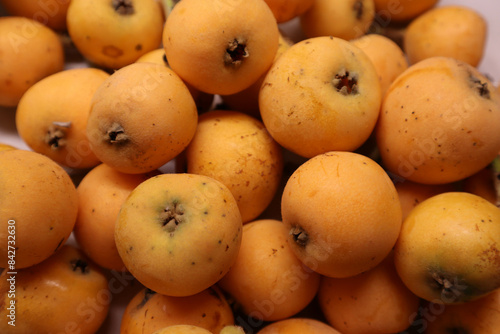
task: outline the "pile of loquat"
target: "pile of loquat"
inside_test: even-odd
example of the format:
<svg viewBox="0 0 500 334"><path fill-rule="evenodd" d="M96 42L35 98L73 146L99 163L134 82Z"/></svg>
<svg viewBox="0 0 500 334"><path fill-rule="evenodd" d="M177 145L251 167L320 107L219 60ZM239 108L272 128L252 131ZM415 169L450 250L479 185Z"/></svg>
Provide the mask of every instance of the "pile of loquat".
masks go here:
<svg viewBox="0 0 500 334"><path fill-rule="evenodd" d="M243 334L374 334L455 333L496 334L500 325L500 94L492 77L478 68L485 55L489 25L484 16L473 7L440 0L0 0L0 110L14 127L0 126L0 333ZM6 141L10 130L21 145Z"/></svg>

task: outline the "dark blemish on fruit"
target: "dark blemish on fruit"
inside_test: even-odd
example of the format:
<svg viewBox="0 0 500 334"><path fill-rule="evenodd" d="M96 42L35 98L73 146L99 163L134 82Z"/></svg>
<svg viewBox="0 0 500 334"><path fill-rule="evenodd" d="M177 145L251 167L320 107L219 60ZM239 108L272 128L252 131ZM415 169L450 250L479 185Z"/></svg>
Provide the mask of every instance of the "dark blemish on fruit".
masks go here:
<svg viewBox="0 0 500 334"><path fill-rule="evenodd" d="M246 59L249 55L248 51L246 47L246 42L240 38L236 38L229 42L224 55L224 62L226 66L240 66L243 61L245 57Z"/></svg>
<svg viewBox="0 0 500 334"><path fill-rule="evenodd" d="M66 144L66 132L71 126L71 122L54 122L48 127L45 138L45 143L50 146L51 149L55 151L65 146Z"/></svg>
<svg viewBox="0 0 500 334"><path fill-rule="evenodd" d="M206 317L206 313L202 313L201 317L202 315L202 318L204 318Z"/></svg>
<svg viewBox="0 0 500 334"><path fill-rule="evenodd" d="M332 83L336 90L344 95L354 95L359 93L358 89L357 82L358 77L356 73L351 73L343 68L339 73L337 73L332 81Z"/></svg>
<svg viewBox="0 0 500 334"><path fill-rule="evenodd" d="M170 236L173 236L174 231L177 229L178 225L184 222L184 216L185 211L183 205L176 200L166 206L160 215L160 219L165 230L170 233Z"/></svg>
<svg viewBox="0 0 500 334"><path fill-rule="evenodd" d="M489 90L487 82L483 82L479 79L474 76L475 75L470 74L469 77L470 83L471 81L471 86L476 89L480 96L487 99L490 99L490 90Z"/></svg>
<svg viewBox="0 0 500 334"><path fill-rule="evenodd" d="M148 288L146 288L144 292L144 294L143 298L139 304L137 305L137 309L139 309L143 307L148 302L150 298L156 294L156 292Z"/></svg>
<svg viewBox="0 0 500 334"><path fill-rule="evenodd" d="M107 56L113 58L117 58L123 55L123 51L115 46L111 45L107 45L102 48L102 53Z"/></svg>
<svg viewBox="0 0 500 334"><path fill-rule="evenodd" d="M307 245L309 238L307 234L301 227L297 226L295 226L290 230L290 234L292 235L294 242L298 244L299 246L304 247Z"/></svg>
<svg viewBox="0 0 500 334"><path fill-rule="evenodd" d="M353 5L353 10L354 10L356 14L355 16L357 20L360 20L362 18L364 11L363 1L361 0L357 0L359 1L355 1L355 2Z"/></svg>
<svg viewBox="0 0 500 334"><path fill-rule="evenodd" d="M55 228L51 226L49 228L50 232L51 231Z"/></svg>
<svg viewBox="0 0 500 334"><path fill-rule="evenodd" d="M125 134L125 131L122 126L118 123L114 122L109 128L106 133L106 141L111 144L123 144L129 141L129 137Z"/></svg>
<svg viewBox="0 0 500 334"><path fill-rule="evenodd" d="M195 265L195 262L193 261L192 260L191 265Z"/></svg>
<svg viewBox="0 0 500 334"><path fill-rule="evenodd" d="M72 267L72 271L76 272L78 269L83 274L88 274L90 271L88 264L88 262L82 259L74 259L70 261L70 263Z"/></svg>
<svg viewBox="0 0 500 334"><path fill-rule="evenodd" d="M141 44L137 44L135 47L136 52L137 51L141 51L142 49L142 45Z"/></svg>
<svg viewBox="0 0 500 334"><path fill-rule="evenodd" d="M229 245L226 245L226 247L225 251L228 251L229 247Z"/></svg>
<svg viewBox="0 0 500 334"><path fill-rule="evenodd" d="M163 55L162 59L166 66L167 64L168 66L168 61L166 55L167 54L163 54Z"/></svg>
<svg viewBox="0 0 500 334"><path fill-rule="evenodd" d="M114 9L118 14L123 15L130 15L134 14L135 11L132 0L112 0L112 5Z"/></svg>

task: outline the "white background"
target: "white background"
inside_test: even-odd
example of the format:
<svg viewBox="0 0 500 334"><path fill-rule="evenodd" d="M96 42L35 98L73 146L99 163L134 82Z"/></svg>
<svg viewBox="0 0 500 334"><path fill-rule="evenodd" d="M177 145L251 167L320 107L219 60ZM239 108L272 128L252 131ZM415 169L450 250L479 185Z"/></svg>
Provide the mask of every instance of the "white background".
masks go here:
<svg viewBox="0 0 500 334"><path fill-rule="evenodd" d="M500 80L500 23L498 19L500 12L500 3L496 0L441 0L439 6L454 4L467 6L476 10L482 14L486 19L488 23L488 37L484 57L479 66L480 71L488 75L496 85ZM112 309L110 316L99 333L119 333L119 329L120 319L124 308L129 300L141 287L136 283L124 280L113 295ZM28 148L22 140L18 136L16 132L14 119L15 113L15 108L0 108L0 142L6 143L19 148ZM296 20L284 25L285 31L289 29L292 31L296 30L297 24Z"/></svg>

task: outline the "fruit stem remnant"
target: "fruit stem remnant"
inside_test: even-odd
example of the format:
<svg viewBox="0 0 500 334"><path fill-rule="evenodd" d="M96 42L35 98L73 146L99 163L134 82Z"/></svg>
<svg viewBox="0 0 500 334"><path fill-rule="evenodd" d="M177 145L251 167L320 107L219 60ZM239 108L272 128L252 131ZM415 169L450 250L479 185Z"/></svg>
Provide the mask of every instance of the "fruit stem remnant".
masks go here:
<svg viewBox="0 0 500 334"><path fill-rule="evenodd" d="M239 66L243 61L245 57L246 59L249 55L248 51L246 47L246 43L242 40L237 37L228 43L224 57L224 61L226 65Z"/></svg>
<svg viewBox="0 0 500 334"><path fill-rule="evenodd" d="M72 259L70 263L72 267L72 270L76 272L78 269L80 270L82 274L87 274L89 271L88 263L84 260L79 258L77 259Z"/></svg>
<svg viewBox="0 0 500 334"><path fill-rule="evenodd" d="M337 89L337 91L344 95L354 95L359 93L358 88L358 77L356 73L351 73L343 68L339 73L337 73L332 81L333 86Z"/></svg>
<svg viewBox="0 0 500 334"><path fill-rule="evenodd" d="M135 11L132 0L112 0L112 5L114 9L118 14L123 15L131 15L135 13Z"/></svg>
<svg viewBox="0 0 500 334"><path fill-rule="evenodd" d="M71 122L53 122L49 127L46 134L45 139L45 143L50 146L51 150L58 150L66 145L66 132L71 126Z"/></svg>
<svg viewBox="0 0 500 334"><path fill-rule="evenodd" d="M307 234L301 227L295 226L290 230L290 234L292 235L294 242L298 244L299 246L304 247L307 245L309 238Z"/></svg>
<svg viewBox="0 0 500 334"><path fill-rule="evenodd" d="M123 127L119 124L115 122L109 128L106 133L107 141L112 144L119 143L117 144L126 142L130 139L129 138L125 133Z"/></svg>
<svg viewBox="0 0 500 334"><path fill-rule="evenodd" d="M183 206L175 201L173 203L166 206L163 211L160 215L160 219L164 228L172 235L175 230L177 229L178 225L184 222L184 218L183 216L185 211Z"/></svg>
<svg viewBox="0 0 500 334"><path fill-rule="evenodd" d="M490 93L487 82L483 82L478 78L472 75L470 75L470 81L472 82L472 86L477 89L478 92L480 96L486 98L486 99L490 99Z"/></svg>

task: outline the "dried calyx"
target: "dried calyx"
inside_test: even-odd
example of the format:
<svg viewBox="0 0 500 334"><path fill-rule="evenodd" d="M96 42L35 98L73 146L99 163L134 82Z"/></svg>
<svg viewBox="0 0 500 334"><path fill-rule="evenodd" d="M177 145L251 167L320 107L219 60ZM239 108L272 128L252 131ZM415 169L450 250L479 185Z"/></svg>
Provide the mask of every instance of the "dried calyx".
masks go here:
<svg viewBox="0 0 500 334"><path fill-rule="evenodd" d="M82 274L87 274L89 271L88 263L84 260L79 258L78 259L74 259L70 261L71 265L73 271L75 272L79 270Z"/></svg>
<svg viewBox="0 0 500 334"><path fill-rule="evenodd" d="M53 122L47 130L45 138L45 143L50 146L51 150L57 150L65 146L67 141L66 138L66 133L71 126L71 122Z"/></svg>
<svg viewBox="0 0 500 334"><path fill-rule="evenodd" d="M237 66L241 64L245 58L249 56L245 41L240 38L236 38L229 42L224 55L224 61L226 65Z"/></svg>
<svg viewBox="0 0 500 334"><path fill-rule="evenodd" d="M184 208L181 204L176 201L166 206L160 216L161 221L163 226L167 232L173 233L177 229L178 225L184 222L184 216L183 216L185 212Z"/></svg>
<svg viewBox="0 0 500 334"><path fill-rule="evenodd" d="M308 235L307 234L301 227L295 226L290 230L290 234L292 235L294 242L300 246L304 247L306 246L309 239Z"/></svg>
<svg viewBox="0 0 500 334"><path fill-rule="evenodd" d="M356 15L356 19L360 20L362 18L364 11L364 9L363 0L356 0L353 5L353 9Z"/></svg>
<svg viewBox="0 0 500 334"><path fill-rule="evenodd" d="M350 72L344 69L339 72L339 73L335 74L334 78L332 81L333 86L335 87L337 91L344 95L354 95L359 93L358 88L358 74Z"/></svg>
<svg viewBox="0 0 500 334"><path fill-rule="evenodd" d="M490 91L487 82L483 82L478 78L472 75L470 75L469 79L472 84L473 88L475 88L481 97L488 99L490 98Z"/></svg>
<svg viewBox="0 0 500 334"><path fill-rule="evenodd" d="M117 123L113 123L109 128L106 133L106 139L109 143L114 144L118 144L127 142L130 138L126 135L125 131L121 125Z"/></svg>
<svg viewBox="0 0 500 334"><path fill-rule="evenodd" d="M112 5L114 9L118 14L123 15L129 15L134 14L135 11L132 0L112 0Z"/></svg>

